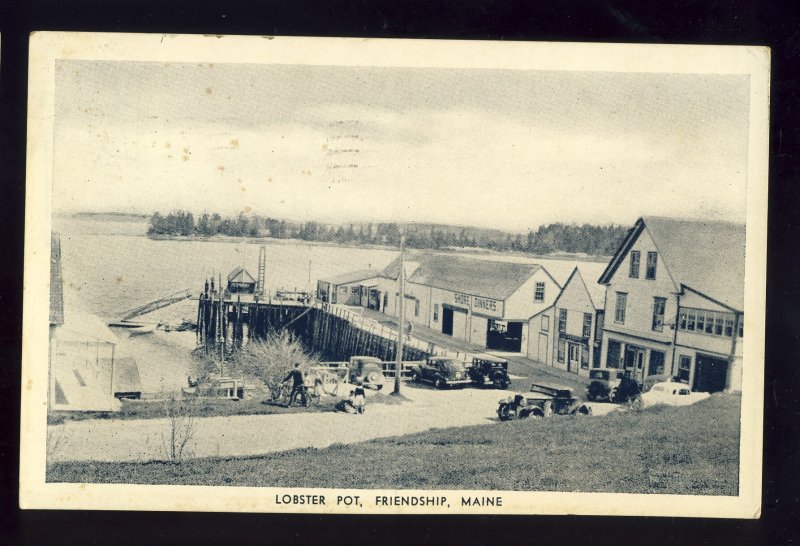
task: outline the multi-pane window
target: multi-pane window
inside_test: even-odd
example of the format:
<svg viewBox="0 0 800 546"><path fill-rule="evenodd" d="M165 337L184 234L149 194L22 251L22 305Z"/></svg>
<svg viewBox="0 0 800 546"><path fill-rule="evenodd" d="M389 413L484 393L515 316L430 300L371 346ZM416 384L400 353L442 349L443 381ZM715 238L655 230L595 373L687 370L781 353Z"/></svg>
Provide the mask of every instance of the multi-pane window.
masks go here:
<svg viewBox="0 0 800 546"><path fill-rule="evenodd" d="M691 356L681 355L679 358L679 362L678 379L682 382L688 383L690 378Z"/></svg>
<svg viewBox="0 0 800 546"><path fill-rule="evenodd" d="M439 304L434 304L433 313L433 322L438 322L439 310Z"/></svg>
<svg viewBox="0 0 800 546"><path fill-rule="evenodd" d="M630 254L630 262L629 277L634 278L639 278L640 258L640 251L632 251Z"/></svg>
<svg viewBox="0 0 800 546"><path fill-rule="evenodd" d="M360 293L360 287L356 286L352 286L351 289L351 294L355 295Z"/></svg>
<svg viewBox="0 0 800 546"><path fill-rule="evenodd" d="M559 309L558 332L562 333L566 332L567 318L567 309Z"/></svg>
<svg viewBox="0 0 800 546"><path fill-rule="evenodd" d="M678 326L679 330L700 333L717 336L732 337L734 333L735 318L733 314L721 312L689 308L684 308L679 312L678 321ZM740 337L742 330L742 324L740 321Z"/></svg>
<svg viewBox="0 0 800 546"><path fill-rule="evenodd" d="M606 364L607 368L618 369L620 365L621 355L621 345L619 341L609 340L608 344L607 355L607 360Z"/></svg>
<svg viewBox="0 0 800 546"><path fill-rule="evenodd" d="M558 342L557 357L558 362L564 362L565 354L565 341L560 339Z"/></svg>
<svg viewBox="0 0 800 546"><path fill-rule="evenodd" d="M657 253L652 251L647 253L646 279L656 279L657 257Z"/></svg>
<svg viewBox="0 0 800 546"><path fill-rule="evenodd" d="M665 310L666 299L659 297L654 297L653 311L652 330L661 332L663 330Z"/></svg>
<svg viewBox="0 0 800 546"><path fill-rule="evenodd" d="M588 313L584 313L583 318L583 323L582 335L585 339L591 336L592 315Z"/></svg>
<svg viewBox="0 0 800 546"><path fill-rule="evenodd" d="M545 297L545 282L536 282L535 287L534 302L543 302Z"/></svg>
<svg viewBox="0 0 800 546"><path fill-rule="evenodd" d="M615 323L624 324L625 320L627 293L617 292L616 295L615 319Z"/></svg>
<svg viewBox="0 0 800 546"><path fill-rule="evenodd" d="M541 331L544 332L548 332L549 330L549 316L547 315L542 315L541 322Z"/></svg>
<svg viewBox="0 0 800 546"><path fill-rule="evenodd" d="M665 354L660 351L650 350L650 358L649 362L648 375L662 375L664 372L664 360Z"/></svg>

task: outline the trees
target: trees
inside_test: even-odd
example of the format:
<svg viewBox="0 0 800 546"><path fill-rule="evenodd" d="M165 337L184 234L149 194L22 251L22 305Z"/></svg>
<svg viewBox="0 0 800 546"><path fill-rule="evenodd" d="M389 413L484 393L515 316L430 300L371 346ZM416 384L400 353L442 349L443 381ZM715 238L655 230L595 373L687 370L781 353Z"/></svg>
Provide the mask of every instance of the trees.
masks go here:
<svg viewBox="0 0 800 546"><path fill-rule="evenodd" d="M615 252L628 230L622 226L554 223L541 226L524 234L484 228L412 223L405 226L406 239L408 247L423 249L441 249L449 247L475 247L503 251L520 251L538 254L546 254L554 252L581 253L593 256L609 256ZM172 211L166 215L156 212L152 215L147 235L212 236L219 234L234 237L256 237L267 236L280 239L297 238L307 241L333 241L343 244L348 243L398 245L400 238L400 226L393 222L373 224L324 224L311 220L303 223L245 214L224 218L217 213L203 213L196 224L192 212Z"/></svg>

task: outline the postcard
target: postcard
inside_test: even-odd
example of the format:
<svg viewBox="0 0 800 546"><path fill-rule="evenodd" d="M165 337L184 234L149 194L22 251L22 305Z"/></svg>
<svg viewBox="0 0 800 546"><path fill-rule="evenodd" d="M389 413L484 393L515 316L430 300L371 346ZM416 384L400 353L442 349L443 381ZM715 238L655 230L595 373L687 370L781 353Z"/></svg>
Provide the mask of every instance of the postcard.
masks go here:
<svg viewBox="0 0 800 546"><path fill-rule="evenodd" d="M758 518L761 496L770 53L761 47L41 32L31 36L24 292L20 502L23 508L391 514L570 514Z"/></svg>

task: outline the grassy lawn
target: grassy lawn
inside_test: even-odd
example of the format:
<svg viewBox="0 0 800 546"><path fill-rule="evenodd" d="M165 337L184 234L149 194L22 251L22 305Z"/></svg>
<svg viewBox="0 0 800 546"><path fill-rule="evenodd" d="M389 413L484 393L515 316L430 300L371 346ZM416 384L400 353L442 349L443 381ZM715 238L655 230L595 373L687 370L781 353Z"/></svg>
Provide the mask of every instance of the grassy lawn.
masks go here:
<svg viewBox="0 0 800 546"><path fill-rule="evenodd" d="M332 397L325 397L313 402L309 408L303 407L297 402L290 407L270 402L266 393L261 393L248 400L235 401L226 399L204 398L191 399L191 413L197 417L280 414L291 413L326 412L334 411L335 404L342 398ZM120 412L58 412L48 417L48 424L58 424L68 420L105 419L125 420L132 419L146 419L165 418L168 413L168 405L174 408L180 403L174 400L122 400ZM377 393L369 398L369 404L393 404L400 403L394 397L381 393Z"/></svg>
<svg viewBox="0 0 800 546"><path fill-rule="evenodd" d="M67 482L304 487L470 489L735 495L738 489L740 396L716 395L691 407L654 409L602 417L555 417L544 420L525 420L463 428L437 429L413 435L319 449L309 448L250 458L188 460L181 463L58 463L48 467L48 482Z"/></svg>

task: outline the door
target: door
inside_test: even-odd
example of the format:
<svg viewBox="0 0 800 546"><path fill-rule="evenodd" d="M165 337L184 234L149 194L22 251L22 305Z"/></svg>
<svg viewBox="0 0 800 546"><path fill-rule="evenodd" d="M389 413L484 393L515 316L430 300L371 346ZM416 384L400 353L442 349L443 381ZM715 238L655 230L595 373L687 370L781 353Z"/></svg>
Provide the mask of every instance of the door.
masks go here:
<svg viewBox="0 0 800 546"><path fill-rule="evenodd" d="M541 333L539 334L538 357L539 362L546 364L548 363L547 356L548 358L548 335Z"/></svg>
<svg viewBox="0 0 800 546"><path fill-rule="evenodd" d="M442 310L442 333L448 335L453 335L453 310L449 308L444 307Z"/></svg>
<svg viewBox="0 0 800 546"><path fill-rule="evenodd" d="M725 359L698 354L696 358L693 390L699 392L708 392L710 393L723 391L725 387L727 373L728 361Z"/></svg>
<svg viewBox="0 0 800 546"><path fill-rule="evenodd" d="M580 366L581 348L578 344L568 343L568 371L575 373L579 373L578 372Z"/></svg>
<svg viewBox="0 0 800 546"><path fill-rule="evenodd" d="M645 352L644 349L633 345L627 345L625 352L624 367L625 371L629 372L631 378L642 381L643 371L644 356Z"/></svg>

